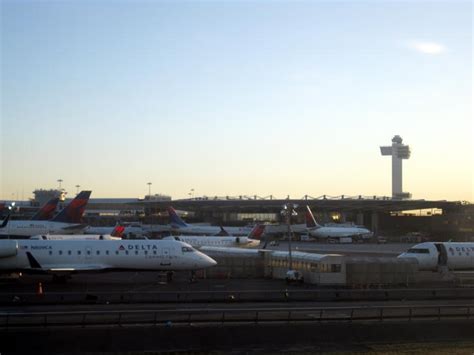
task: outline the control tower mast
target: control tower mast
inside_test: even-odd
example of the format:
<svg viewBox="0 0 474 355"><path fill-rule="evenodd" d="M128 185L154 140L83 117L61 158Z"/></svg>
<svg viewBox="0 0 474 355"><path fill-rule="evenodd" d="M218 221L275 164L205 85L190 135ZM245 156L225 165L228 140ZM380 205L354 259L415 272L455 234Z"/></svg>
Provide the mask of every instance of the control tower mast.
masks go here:
<svg viewBox="0 0 474 355"><path fill-rule="evenodd" d="M409 159L411 154L410 147L402 144L402 138L398 135L393 137L391 146L384 146L380 147L381 153L384 156L392 156L392 199L398 199L411 198L411 194L407 192L403 192L402 187L402 159Z"/></svg>

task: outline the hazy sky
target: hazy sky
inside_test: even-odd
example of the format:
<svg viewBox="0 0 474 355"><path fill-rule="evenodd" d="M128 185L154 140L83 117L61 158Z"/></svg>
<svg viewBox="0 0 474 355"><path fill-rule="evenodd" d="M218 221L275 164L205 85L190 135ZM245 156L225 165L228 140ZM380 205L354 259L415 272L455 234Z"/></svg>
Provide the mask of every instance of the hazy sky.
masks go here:
<svg viewBox="0 0 474 355"><path fill-rule="evenodd" d="M74 195L77 185L94 191L92 197L143 197L148 191L147 182L152 181L152 193L165 193L181 199L194 189L196 195L249 195L291 197L330 195L391 195L391 160L380 155L379 145L389 145L392 137L398 133L412 149L412 158L404 163L404 189L417 198L473 201L472 45L472 2L366 1L362 2L280 1L1 1L1 164L0 199L30 197L34 188L54 188L61 177L64 188Z"/></svg>

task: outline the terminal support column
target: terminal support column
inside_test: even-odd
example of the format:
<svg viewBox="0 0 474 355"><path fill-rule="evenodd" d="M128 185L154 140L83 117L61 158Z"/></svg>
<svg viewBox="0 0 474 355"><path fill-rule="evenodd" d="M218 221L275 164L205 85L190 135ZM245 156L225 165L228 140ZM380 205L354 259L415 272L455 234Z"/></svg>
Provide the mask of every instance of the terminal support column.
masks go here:
<svg viewBox="0 0 474 355"><path fill-rule="evenodd" d="M378 213L376 212L372 212L371 219L371 229L375 237L376 235L377 237L378 233L379 226Z"/></svg>

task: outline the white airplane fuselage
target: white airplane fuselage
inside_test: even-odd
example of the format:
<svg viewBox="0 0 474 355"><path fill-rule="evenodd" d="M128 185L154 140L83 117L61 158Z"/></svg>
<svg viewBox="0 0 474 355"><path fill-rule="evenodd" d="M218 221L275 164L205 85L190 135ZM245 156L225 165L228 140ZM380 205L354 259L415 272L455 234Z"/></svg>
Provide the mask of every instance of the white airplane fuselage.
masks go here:
<svg viewBox="0 0 474 355"><path fill-rule="evenodd" d="M113 227L102 227L88 226L83 230L84 234L99 235L110 235L116 227L112 226ZM135 235L141 235L145 233L144 229L140 226L125 226L125 229L123 230L123 234L127 235L131 233Z"/></svg>
<svg viewBox="0 0 474 355"><path fill-rule="evenodd" d="M203 246L235 247L255 247L259 245L260 241L243 236L239 237L233 236L188 236L183 235L176 237L169 237L163 238L166 240L173 239L182 241L189 244L194 247L199 249Z"/></svg>
<svg viewBox="0 0 474 355"><path fill-rule="evenodd" d="M0 270L10 271L39 272L55 273L64 272L101 271L118 269L123 270L159 270L163 271L194 270L206 268L217 264L214 260L183 242L172 240L66 240L0 240ZM31 255L40 266L31 265Z"/></svg>
<svg viewBox="0 0 474 355"><path fill-rule="evenodd" d="M474 243L464 242L425 242L414 246L405 252L399 255L398 258L402 259L409 258L417 259L420 270L429 270L436 271L441 266L445 266L450 270L474 270Z"/></svg>
<svg viewBox="0 0 474 355"><path fill-rule="evenodd" d="M203 226L193 225L183 226L171 225L172 231L178 233L182 234L195 235L205 235L212 236L222 232L221 227L217 226ZM244 236L248 235L251 231L253 227L222 227L229 235L236 236Z"/></svg>
<svg viewBox="0 0 474 355"><path fill-rule="evenodd" d="M18 220L10 220L5 227L0 229L0 235L25 236L41 235L52 234L71 234L80 232L84 227L83 225L79 224L49 221Z"/></svg>
<svg viewBox="0 0 474 355"><path fill-rule="evenodd" d="M357 227L328 227L322 226L307 230L311 236L319 238L332 238L351 237L358 236L365 237L369 237L373 235L371 231L365 228Z"/></svg>
<svg viewBox="0 0 474 355"><path fill-rule="evenodd" d="M122 238L113 236L109 234L69 234L65 235L61 234L54 234L50 235L38 235L30 237L29 239L34 240L122 240Z"/></svg>

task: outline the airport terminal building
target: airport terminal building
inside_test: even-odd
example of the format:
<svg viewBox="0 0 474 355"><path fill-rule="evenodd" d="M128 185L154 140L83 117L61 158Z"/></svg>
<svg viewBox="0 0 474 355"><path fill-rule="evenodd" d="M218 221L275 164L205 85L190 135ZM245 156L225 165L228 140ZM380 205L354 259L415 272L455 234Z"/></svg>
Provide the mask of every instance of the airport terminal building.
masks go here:
<svg viewBox="0 0 474 355"><path fill-rule="evenodd" d="M191 222L203 222L218 225L245 225L257 222L280 223L284 222L280 212L284 204L293 203L298 205L298 216L294 217L293 223L304 223L304 208L309 205L320 223L341 223L363 225L373 231L375 235L399 237L408 233L428 237L435 240L459 240L466 241L474 239L474 205L465 202L453 201L436 201L405 199L394 199L389 197L367 196L339 196L335 197L324 195L316 198L306 195L301 198L278 199L273 197L245 196L201 197L173 200L170 196L158 194L142 198L91 198L86 208L85 223L98 226L113 225L117 222L140 222L148 224L168 224L167 207L171 206L178 210L186 211L186 221ZM17 219L28 218L50 197L64 195L62 190L35 190L35 197L30 201L20 201L13 217ZM61 209L71 199L65 199L60 205Z"/></svg>

